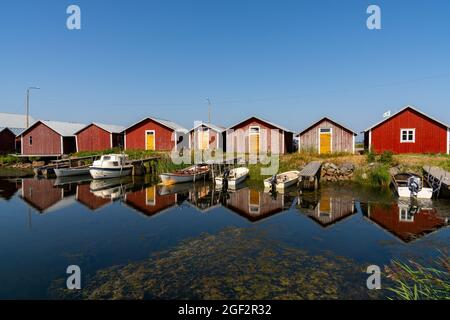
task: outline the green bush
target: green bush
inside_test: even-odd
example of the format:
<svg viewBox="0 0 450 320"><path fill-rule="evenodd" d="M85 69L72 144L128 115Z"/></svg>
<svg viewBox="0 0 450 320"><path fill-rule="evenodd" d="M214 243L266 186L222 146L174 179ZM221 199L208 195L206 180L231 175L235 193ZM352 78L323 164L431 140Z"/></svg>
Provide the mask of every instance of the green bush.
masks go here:
<svg viewBox="0 0 450 320"><path fill-rule="evenodd" d="M380 158L380 162L384 164L392 164L393 160L393 152L391 151L385 151L381 154Z"/></svg>
<svg viewBox="0 0 450 320"><path fill-rule="evenodd" d="M367 159L368 164L369 163L372 163L376 161L376 156L372 149L368 151L366 155Z"/></svg>
<svg viewBox="0 0 450 320"><path fill-rule="evenodd" d="M376 166L369 171L368 178L370 185L377 187L386 188L390 186L391 180L391 175L390 175L388 167L384 166Z"/></svg>

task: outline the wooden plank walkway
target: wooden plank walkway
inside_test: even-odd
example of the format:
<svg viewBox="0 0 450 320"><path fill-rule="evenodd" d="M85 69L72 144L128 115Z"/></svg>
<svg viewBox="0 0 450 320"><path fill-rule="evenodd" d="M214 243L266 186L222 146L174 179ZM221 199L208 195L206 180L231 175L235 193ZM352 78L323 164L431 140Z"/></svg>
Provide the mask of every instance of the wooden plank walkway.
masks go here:
<svg viewBox="0 0 450 320"><path fill-rule="evenodd" d="M444 170L444 169L437 167L428 166L424 166L423 169L426 175L430 175L433 177L442 181L442 185L447 188L450 188L450 172Z"/></svg>
<svg viewBox="0 0 450 320"><path fill-rule="evenodd" d="M320 161L313 161L309 163L300 171L299 177L306 177L308 178L313 177L317 175L322 166L322 162Z"/></svg>

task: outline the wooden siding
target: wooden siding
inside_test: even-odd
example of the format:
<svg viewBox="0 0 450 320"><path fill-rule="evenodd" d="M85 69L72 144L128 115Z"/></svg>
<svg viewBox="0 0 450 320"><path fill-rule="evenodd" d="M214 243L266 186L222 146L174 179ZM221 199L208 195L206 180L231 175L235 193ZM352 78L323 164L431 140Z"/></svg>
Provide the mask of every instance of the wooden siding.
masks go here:
<svg viewBox="0 0 450 320"><path fill-rule="evenodd" d="M16 151L15 150L15 135L8 129L3 129L0 133L0 154L4 154L8 153Z"/></svg>
<svg viewBox="0 0 450 320"><path fill-rule="evenodd" d="M340 126L333 122L328 120L323 120L312 127L307 131L301 134L299 141L300 144L299 151L312 151L319 152L319 129L332 129L332 152L344 152L353 153L354 149L353 150L354 137L353 133Z"/></svg>
<svg viewBox="0 0 450 320"><path fill-rule="evenodd" d="M146 146L146 130L155 130L155 151L171 151L175 147L174 134L173 130L162 125L150 119L146 119L132 127L127 129L125 135L125 146L126 150L145 150Z"/></svg>
<svg viewBox="0 0 450 320"><path fill-rule="evenodd" d="M111 141L111 134L105 130L93 124L92 124L81 131L77 134L77 143L78 151L99 151L106 150L112 148Z"/></svg>
<svg viewBox="0 0 450 320"><path fill-rule="evenodd" d="M411 109L405 109L404 111L394 116L378 126L372 129L371 131L365 138L371 140L372 149L377 153L381 153L385 151L391 151L398 154L401 153L447 153L448 147L447 128L442 125ZM401 129L415 129L415 142L401 143L400 141ZM369 146L369 141L365 143Z"/></svg>
<svg viewBox="0 0 450 320"><path fill-rule="evenodd" d="M200 134L202 128L208 128L209 130L209 146L207 150L223 150L224 146L224 141L222 133L216 131L212 129L205 126L200 126L195 129L196 130L191 130L189 134L190 134L190 149L199 150L199 132Z"/></svg>
<svg viewBox="0 0 450 320"><path fill-rule="evenodd" d="M252 118L228 130L226 134L226 149L228 153L250 153L249 136L250 127L256 126L260 127L260 153L266 153L270 152L274 154L284 154L292 151L293 147L293 141L291 132L285 137L286 132L278 128L256 118ZM276 130L278 135L278 148L274 145L272 145L272 130Z"/></svg>
<svg viewBox="0 0 450 320"><path fill-rule="evenodd" d="M327 195L322 195L314 210L301 209L301 211L324 227L326 227L344 219L356 213L355 205L353 199L345 199L338 197L334 197Z"/></svg>
<svg viewBox="0 0 450 320"><path fill-rule="evenodd" d="M61 136L57 133L42 123L38 123L35 127L31 129L23 135L22 152L23 155L62 155L61 146ZM32 137L32 145L29 144L30 137Z"/></svg>

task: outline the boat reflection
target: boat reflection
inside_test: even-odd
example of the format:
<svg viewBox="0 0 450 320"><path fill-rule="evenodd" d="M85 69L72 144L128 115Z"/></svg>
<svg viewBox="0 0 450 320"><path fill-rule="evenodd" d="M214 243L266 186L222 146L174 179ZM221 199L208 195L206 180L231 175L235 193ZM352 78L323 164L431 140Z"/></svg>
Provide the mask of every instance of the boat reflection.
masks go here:
<svg viewBox="0 0 450 320"><path fill-rule="evenodd" d="M361 205L364 216L393 235L400 240L405 243L413 241L433 232L443 227L448 226L449 220L448 216L442 213L434 206L432 201L412 202L399 200L399 203L389 204L382 204L370 203Z"/></svg>
<svg viewBox="0 0 450 320"><path fill-rule="evenodd" d="M313 220L323 227L328 227L351 216L357 212L355 205L355 201L352 197L336 194L331 194L327 192L320 193L317 192L313 193L309 193L299 196L297 203L297 208L300 212Z"/></svg>

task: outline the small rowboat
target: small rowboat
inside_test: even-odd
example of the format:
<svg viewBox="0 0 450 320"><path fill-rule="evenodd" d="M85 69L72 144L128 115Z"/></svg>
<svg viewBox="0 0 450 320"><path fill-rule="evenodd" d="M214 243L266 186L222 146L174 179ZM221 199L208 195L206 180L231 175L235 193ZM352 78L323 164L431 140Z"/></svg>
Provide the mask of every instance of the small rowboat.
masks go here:
<svg viewBox="0 0 450 320"><path fill-rule="evenodd" d="M209 167L205 165L195 165L190 167L177 171L173 173L164 173L160 175L161 180L163 185L169 185L181 183L188 182L196 181L205 177L210 171Z"/></svg>
<svg viewBox="0 0 450 320"><path fill-rule="evenodd" d="M416 175L409 173L401 173L393 176L392 179L392 183L397 193L400 198L407 198L414 197L420 199L431 199L433 195L433 189L429 186L427 181Z"/></svg>
<svg viewBox="0 0 450 320"><path fill-rule="evenodd" d="M265 179L264 181L264 185L265 189L271 189L273 185L274 186L279 190L283 190L289 187L298 183L300 171L289 171L287 172L281 173L270 178Z"/></svg>
<svg viewBox="0 0 450 320"><path fill-rule="evenodd" d="M66 168L55 168L54 170L55 174L57 177L61 177L78 176L89 175L89 170L90 170L89 166L82 166L84 167Z"/></svg>
<svg viewBox="0 0 450 320"><path fill-rule="evenodd" d="M215 178L215 182L217 186L222 186L224 183L225 178L228 182L228 186L232 188L234 188L239 184L241 183L248 177L249 173L249 169L244 167L238 167L240 168L235 168L230 170L226 172L221 176Z"/></svg>

